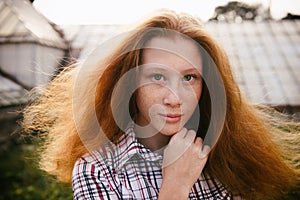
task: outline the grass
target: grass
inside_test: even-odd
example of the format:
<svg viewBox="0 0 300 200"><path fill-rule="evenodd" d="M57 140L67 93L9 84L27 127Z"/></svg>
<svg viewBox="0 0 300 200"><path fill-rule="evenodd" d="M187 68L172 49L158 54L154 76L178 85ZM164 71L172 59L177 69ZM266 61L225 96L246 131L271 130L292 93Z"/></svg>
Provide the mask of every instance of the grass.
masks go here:
<svg viewBox="0 0 300 200"><path fill-rule="evenodd" d="M66 185L58 182L52 177L48 175L42 171L38 169L36 162L35 149L35 145L28 142L24 142L22 143L13 141L9 144L5 150L2 149L0 152L0 157L1 161L0 168L1 173L0 176L0 200L41 200L45 199L50 200L64 200L73 199L71 186Z"/></svg>

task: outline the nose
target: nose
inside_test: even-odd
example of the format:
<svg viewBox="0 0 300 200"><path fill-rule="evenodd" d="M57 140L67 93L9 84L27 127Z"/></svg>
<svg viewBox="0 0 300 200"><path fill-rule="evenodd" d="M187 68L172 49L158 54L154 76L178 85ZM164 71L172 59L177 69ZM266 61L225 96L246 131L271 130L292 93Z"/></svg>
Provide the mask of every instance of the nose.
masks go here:
<svg viewBox="0 0 300 200"><path fill-rule="evenodd" d="M166 89L166 92L165 90L163 101L164 105L167 105L173 107L177 107L181 105L182 105L182 98L181 100L179 93L175 91L170 89Z"/></svg>

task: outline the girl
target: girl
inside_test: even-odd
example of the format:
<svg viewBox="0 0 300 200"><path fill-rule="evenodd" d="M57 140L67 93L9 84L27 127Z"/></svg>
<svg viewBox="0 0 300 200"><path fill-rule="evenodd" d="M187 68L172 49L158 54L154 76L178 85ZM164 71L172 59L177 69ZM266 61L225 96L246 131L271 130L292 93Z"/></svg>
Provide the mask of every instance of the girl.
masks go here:
<svg viewBox="0 0 300 200"><path fill-rule="evenodd" d="M210 36L196 19L186 14L180 14L167 10L161 10L141 23L120 42L114 42L117 46L111 51L102 46L101 50L91 55L91 60L80 67L68 67L45 88L38 99L24 111L24 130L41 132L45 138L40 162L42 169L56 176L59 180L73 184L74 199L230 199L234 198L259 199L280 199L290 192L299 188L299 124L287 121L284 116L268 108L253 106L243 98L232 74L228 59L223 49Z"/></svg>

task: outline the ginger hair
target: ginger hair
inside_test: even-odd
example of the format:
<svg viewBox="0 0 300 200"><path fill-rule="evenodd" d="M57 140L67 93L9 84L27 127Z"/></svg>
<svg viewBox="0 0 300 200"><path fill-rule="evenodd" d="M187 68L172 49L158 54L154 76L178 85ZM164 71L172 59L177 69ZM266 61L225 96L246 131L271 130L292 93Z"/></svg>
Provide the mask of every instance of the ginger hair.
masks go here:
<svg viewBox="0 0 300 200"><path fill-rule="evenodd" d="M198 20L188 14L178 13L168 10L160 10L140 23L128 37L109 55L98 62L96 69L99 73L90 73L86 80L87 84L83 95L77 98L82 102L82 107L85 111L81 117L81 127L88 129L89 125L90 113L95 107L98 121L105 134L111 141L116 142L123 132L114 120L111 105L112 90L123 75L132 68L140 64L143 45L153 37L164 37L164 31L146 32L147 28L157 27L163 29L176 31L191 38L204 48L210 56L217 67L224 83L226 96L226 114L223 128L219 140L210 153L205 172L222 183L233 194L252 199L279 199L289 191L299 188L300 163L300 131L299 124L290 120L285 116L266 106L253 105L244 98L240 91L232 73L229 60L224 50L210 35ZM43 89L37 90L38 98L24 110L24 118L22 124L26 132L38 132L42 139L40 166L44 170L56 176L58 180L71 183L73 165L77 159L89 152L78 134L78 130L74 122L72 106L73 102L73 90L79 70L77 66L69 66ZM207 91L202 94L199 104L205 117L200 121L199 136L205 134L205 129L210 120L209 115L209 106L205 106L209 101L209 95ZM135 95L130 100L130 113L133 115L138 112L135 103ZM88 88L95 79L97 86L95 90ZM90 101L85 100L91 96L91 92L95 92L95 98ZM120 92L120 103L127 94ZM122 104L116 106L122 110Z"/></svg>

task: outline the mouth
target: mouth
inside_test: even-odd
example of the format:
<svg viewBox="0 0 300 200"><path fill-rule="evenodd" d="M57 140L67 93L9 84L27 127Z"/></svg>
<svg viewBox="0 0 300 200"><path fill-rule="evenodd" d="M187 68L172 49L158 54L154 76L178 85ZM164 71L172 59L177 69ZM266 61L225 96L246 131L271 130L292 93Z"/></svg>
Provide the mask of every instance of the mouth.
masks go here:
<svg viewBox="0 0 300 200"><path fill-rule="evenodd" d="M182 116L184 115L181 114L160 114L158 115L162 116L167 123L176 123L180 121Z"/></svg>

